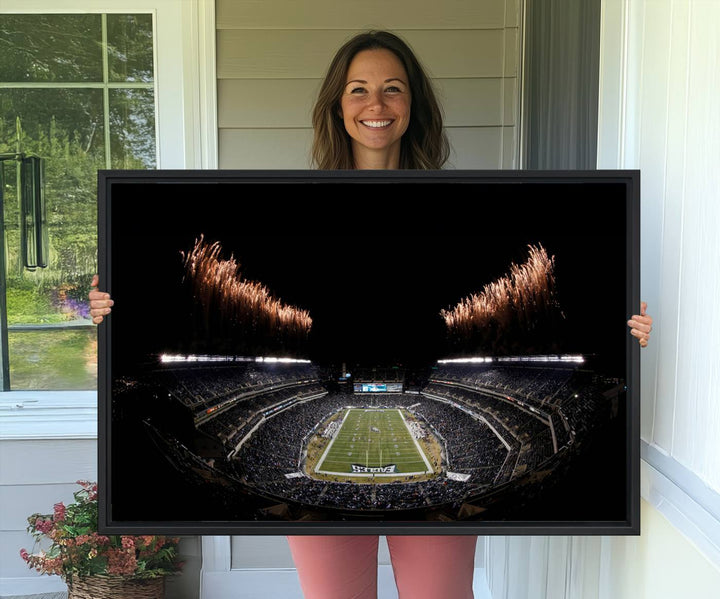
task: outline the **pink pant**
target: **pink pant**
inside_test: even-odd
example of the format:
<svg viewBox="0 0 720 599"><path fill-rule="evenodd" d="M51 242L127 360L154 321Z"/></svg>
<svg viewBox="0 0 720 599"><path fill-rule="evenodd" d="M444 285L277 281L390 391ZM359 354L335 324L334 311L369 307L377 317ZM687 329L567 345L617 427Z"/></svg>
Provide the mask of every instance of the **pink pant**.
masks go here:
<svg viewBox="0 0 720 599"><path fill-rule="evenodd" d="M388 536L387 538L399 599L473 599L472 587L474 568L474 559L477 536ZM377 599L377 566L378 536L364 536L289 536L288 540L300 580L305 599Z"/></svg>

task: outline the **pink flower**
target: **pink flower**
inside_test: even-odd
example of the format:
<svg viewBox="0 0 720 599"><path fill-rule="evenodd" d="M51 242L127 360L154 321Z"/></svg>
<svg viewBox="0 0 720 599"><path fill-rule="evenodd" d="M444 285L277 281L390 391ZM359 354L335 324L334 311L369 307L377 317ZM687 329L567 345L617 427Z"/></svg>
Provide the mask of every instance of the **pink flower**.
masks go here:
<svg viewBox="0 0 720 599"><path fill-rule="evenodd" d="M56 575L62 574L63 570L63 566L61 558L47 558L43 564L44 571L48 574L58 574Z"/></svg>
<svg viewBox="0 0 720 599"><path fill-rule="evenodd" d="M62 502L54 504L54 519L56 522L63 521L65 518L66 512L66 508Z"/></svg>
<svg viewBox="0 0 720 599"><path fill-rule="evenodd" d="M135 542L133 538L127 536L123 536L121 539L122 548L131 549L135 548Z"/></svg>
<svg viewBox="0 0 720 599"><path fill-rule="evenodd" d="M112 548L108 550L107 558L108 556L108 573L118 575L129 575L134 573L137 565L136 558L134 552L129 550L116 548Z"/></svg>
<svg viewBox="0 0 720 599"><path fill-rule="evenodd" d="M87 500L91 502L97 500L97 483L93 483L88 481L82 480L77 480L77 484L81 486L88 495Z"/></svg>
<svg viewBox="0 0 720 599"><path fill-rule="evenodd" d="M53 527L53 522L50 520L46 520L38 518L35 523L35 528L43 534L47 534Z"/></svg>
<svg viewBox="0 0 720 599"><path fill-rule="evenodd" d="M29 557L30 557L26 549L25 550L24 548L20 550L20 555L23 560L27 562L29 561Z"/></svg>
<svg viewBox="0 0 720 599"><path fill-rule="evenodd" d="M145 547L149 547L154 542L155 538L154 536L150 535L143 535L135 538L136 542L136 546L140 545L144 545Z"/></svg>

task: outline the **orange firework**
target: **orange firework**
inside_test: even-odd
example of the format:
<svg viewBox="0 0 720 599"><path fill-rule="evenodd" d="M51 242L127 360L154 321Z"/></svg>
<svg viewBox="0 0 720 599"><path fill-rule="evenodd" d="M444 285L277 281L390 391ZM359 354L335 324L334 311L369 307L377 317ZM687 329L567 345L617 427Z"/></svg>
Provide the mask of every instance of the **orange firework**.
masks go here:
<svg viewBox="0 0 720 599"><path fill-rule="evenodd" d="M182 253L186 276L192 286L195 298L204 308L207 316L218 311L235 323L244 325L255 330L261 329L292 334L307 334L313 323L308 311L284 304L280 300L273 297L265 286L260 283L244 279L240 270L240 266L232 255L227 259L221 259L222 249L220 243L206 244L202 235L191 251Z"/></svg>
<svg viewBox="0 0 720 599"><path fill-rule="evenodd" d="M554 294L555 283L554 274L554 257L549 257L542 246L529 246L529 256L527 261L521 265L511 264L509 274L485 285L482 291L464 298L451 310L441 310L441 315L451 333L463 336L491 327L500 332L507 329L512 323L531 328L534 317L547 311L556 305Z"/></svg>

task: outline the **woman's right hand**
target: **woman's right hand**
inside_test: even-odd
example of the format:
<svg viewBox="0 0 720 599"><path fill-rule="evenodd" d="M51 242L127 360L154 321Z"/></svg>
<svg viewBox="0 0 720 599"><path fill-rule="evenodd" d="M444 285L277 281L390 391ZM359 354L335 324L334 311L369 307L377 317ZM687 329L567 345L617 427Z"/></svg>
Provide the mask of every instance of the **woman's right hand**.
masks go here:
<svg viewBox="0 0 720 599"><path fill-rule="evenodd" d="M90 306L90 314L94 323L99 324L103 321L104 317L109 314L114 303L109 294L97 290L99 279L98 275L94 275L91 284L92 289L89 294Z"/></svg>

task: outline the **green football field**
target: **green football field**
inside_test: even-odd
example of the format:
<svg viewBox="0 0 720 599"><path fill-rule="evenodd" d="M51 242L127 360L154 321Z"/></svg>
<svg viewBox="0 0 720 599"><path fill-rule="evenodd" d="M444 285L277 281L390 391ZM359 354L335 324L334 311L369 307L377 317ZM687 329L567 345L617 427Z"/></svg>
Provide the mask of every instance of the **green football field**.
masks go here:
<svg viewBox="0 0 720 599"><path fill-rule="evenodd" d="M399 409L373 409L351 408L346 411L340 427L317 464L316 472L326 474L337 474L355 476L391 476L428 473L433 471L431 466L417 442L413 438Z"/></svg>

